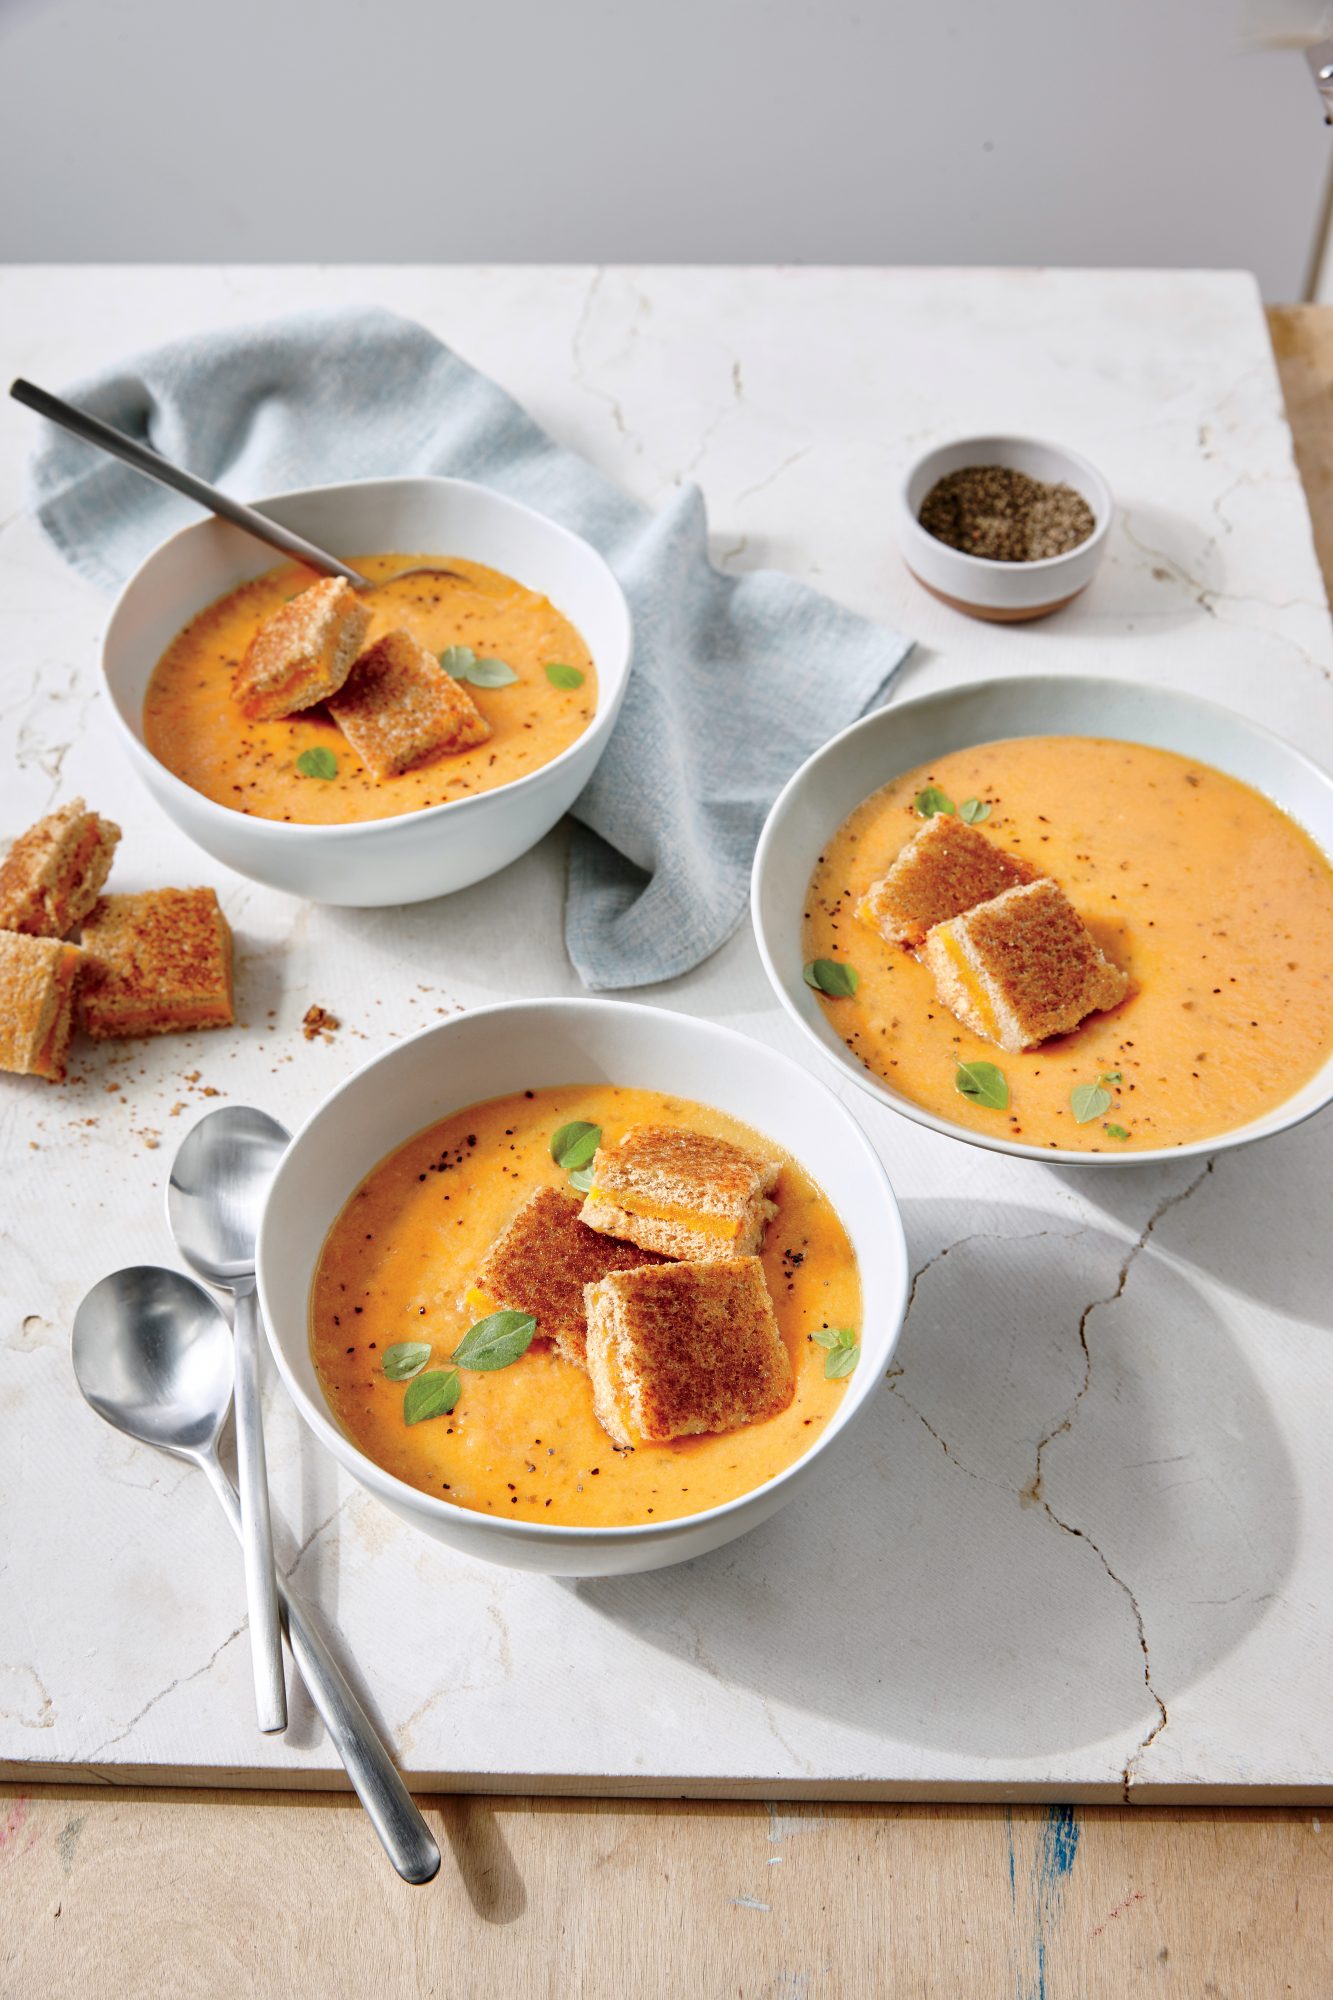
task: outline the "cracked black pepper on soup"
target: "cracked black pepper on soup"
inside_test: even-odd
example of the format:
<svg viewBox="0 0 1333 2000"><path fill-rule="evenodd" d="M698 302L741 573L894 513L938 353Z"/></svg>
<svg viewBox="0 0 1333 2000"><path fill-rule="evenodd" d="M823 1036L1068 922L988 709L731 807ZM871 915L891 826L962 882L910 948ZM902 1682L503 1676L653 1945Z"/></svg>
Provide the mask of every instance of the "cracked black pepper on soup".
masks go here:
<svg viewBox="0 0 1333 2000"><path fill-rule="evenodd" d="M1087 501L1069 485L1041 482L1014 468L993 465L962 467L939 480L925 497L918 516L922 528L946 545L971 555L1006 562L1031 562L1067 553L1091 537L1097 523Z"/></svg>

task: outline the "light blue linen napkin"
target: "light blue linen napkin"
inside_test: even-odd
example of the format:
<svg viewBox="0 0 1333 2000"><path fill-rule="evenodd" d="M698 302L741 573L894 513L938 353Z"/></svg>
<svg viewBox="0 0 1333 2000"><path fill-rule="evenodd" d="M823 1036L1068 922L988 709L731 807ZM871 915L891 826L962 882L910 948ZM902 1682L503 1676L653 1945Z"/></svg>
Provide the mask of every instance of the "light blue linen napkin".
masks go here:
<svg viewBox="0 0 1333 2000"><path fill-rule="evenodd" d="M414 323L382 310L319 311L189 338L111 367L65 392L70 399L242 499L309 484L394 474L444 473L479 481L549 514L596 545L617 575L634 616L634 665L627 697L608 749L575 807L566 916L566 946L583 983L594 990L642 985L681 975L713 952L744 919L749 869L763 818L782 783L814 749L881 699L912 643L773 571L724 577L709 564L703 496L689 485L658 515L633 502L579 456L550 440L509 395ZM99 584L117 587L158 541L198 514L191 504L65 434L50 430L31 467L30 495L37 518L71 564Z"/></svg>

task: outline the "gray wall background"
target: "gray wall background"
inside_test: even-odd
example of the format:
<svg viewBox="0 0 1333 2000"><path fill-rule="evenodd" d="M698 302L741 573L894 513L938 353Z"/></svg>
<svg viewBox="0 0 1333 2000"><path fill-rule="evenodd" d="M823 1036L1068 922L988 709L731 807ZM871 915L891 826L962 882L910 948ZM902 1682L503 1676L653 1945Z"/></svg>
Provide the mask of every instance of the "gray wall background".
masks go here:
<svg viewBox="0 0 1333 2000"><path fill-rule="evenodd" d="M1321 237L1330 140L1300 51L1244 40L1255 19L1227 0L660 0L381 0L1 0L0 257L10 260L753 261L1242 265L1256 270L1269 297L1301 296Z"/></svg>

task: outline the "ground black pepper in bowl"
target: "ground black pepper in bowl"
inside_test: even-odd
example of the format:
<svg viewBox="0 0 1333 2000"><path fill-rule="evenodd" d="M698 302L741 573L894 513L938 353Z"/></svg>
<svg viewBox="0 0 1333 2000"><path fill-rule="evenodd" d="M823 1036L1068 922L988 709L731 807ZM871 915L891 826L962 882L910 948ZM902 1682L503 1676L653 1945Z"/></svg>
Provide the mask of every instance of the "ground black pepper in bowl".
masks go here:
<svg viewBox="0 0 1333 2000"><path fill-rule="evenodd" d="M1084 497L1067 484L1044 483L1012 467L984 465L960 468L939 480L924 497L918 518L923 529L944 544L966 554L1004 562L1030 562L1065 554L1086 541L1096 529L1095 516Z"/></svg>

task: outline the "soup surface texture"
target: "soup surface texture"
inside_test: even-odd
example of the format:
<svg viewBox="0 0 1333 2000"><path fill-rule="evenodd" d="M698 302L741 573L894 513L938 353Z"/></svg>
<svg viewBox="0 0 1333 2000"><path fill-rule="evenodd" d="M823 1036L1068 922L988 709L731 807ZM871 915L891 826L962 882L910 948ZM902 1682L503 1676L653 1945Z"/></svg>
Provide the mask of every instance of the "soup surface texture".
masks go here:
<svg viewBox="0 0 1333 2000"><path fill-rule="evenodd" d="M809 886L804 923L804 957L847 960L860 974L855 997L820 1001L841 1038L875 1075L936 1114L965 1127L1042 1146L1104 1152L1184 1145L1239 1126L1287 1100L1333 1050L1333 870L1305 831L1259 792L1205 764L1156 748L1094 738L1009 739L950 754L901 776L863 802L831 838ZM992 808L979 828L1001 847L1022 855L1062 885L1106 955L1130 975L1130 994L1114 1011L1091 1014L1073 1033L1014 1056L965 1029L936 999L932 976L908 951L888 944L853 916L857 900L922 824L912 802L932 784L957 805L975 799ZM1001 1111L971 1101L954 1087L958 1064L978 1061L998 1064L1009 1085L1009 1105ZM1085 1123L1076 1122L1070 1093L1103 1080L1111 1104Z"/></svg>
<svg viewBox="0 0 1333 2000"><path fill-rule="evenodd" d="M536 1346L511 1365L490 1373L461 1370L462 1394L453 1413L408 1426L403 1415L405 1384L387 1380L376 1357L401 1340L431 1342L430 1368L443 1368L476 1314L458 1303L493 1239L537 1185L567 1186L549 1151L551 1136L569 1120L599 1124L608 1145L639 1123L683 1125L775 1154L782 1150L719 1111L658 1093L597 1084L539 1089L474 1105L417 1134L373 1169L337 1218L321 1254L311 1293L311 1354L333 1413L354 1444L392 1475L461 1507L524 1519L585 1526L630 1525L700 1512L756 1488L804 1455L838 1407L846 1383L824 1378L826 1352L809 1336L820 1327L860 1328L860 1288L854 1254L838 1216L810 1177L786 1154L775 1194L779 1212L766 1231L762 1263L796 1379L793 1401L773 1419L728 1432L619 1452L595 1418L590 1380L583 1370Z"/></svg>
<svg viewBox="0 0 1333 2000"><path fill-rule="evenodd" d="M353 566L375 581L417 563L439 563L455 574L414 577L366 596L372 619L366 645L394 626L406 627L436 654L453 645L470 647L479 659L500 659L518 675L517 681L494 689L469 685L468 691L492 728L490 739L472 749L445 756L391 778L378 778L368 771L323 705L271 722L248 721L230 695L231 676L260 622L318 576L294 563L273 569L208 606L176 637L155 668L145 696L144 729L148 749L178 778L218 804L258 817L302 823L338 823L391 817L499 787L549 763L584 732L597 710L597 681L590 654L580 635L546 598L492 569L455 557L390 554L352 557ZM301 753L321 746L333 754L337 774L331 779L303 776L296 766ZM545 669L558 664L583 677L574 688L553 684Z"/></svg>

